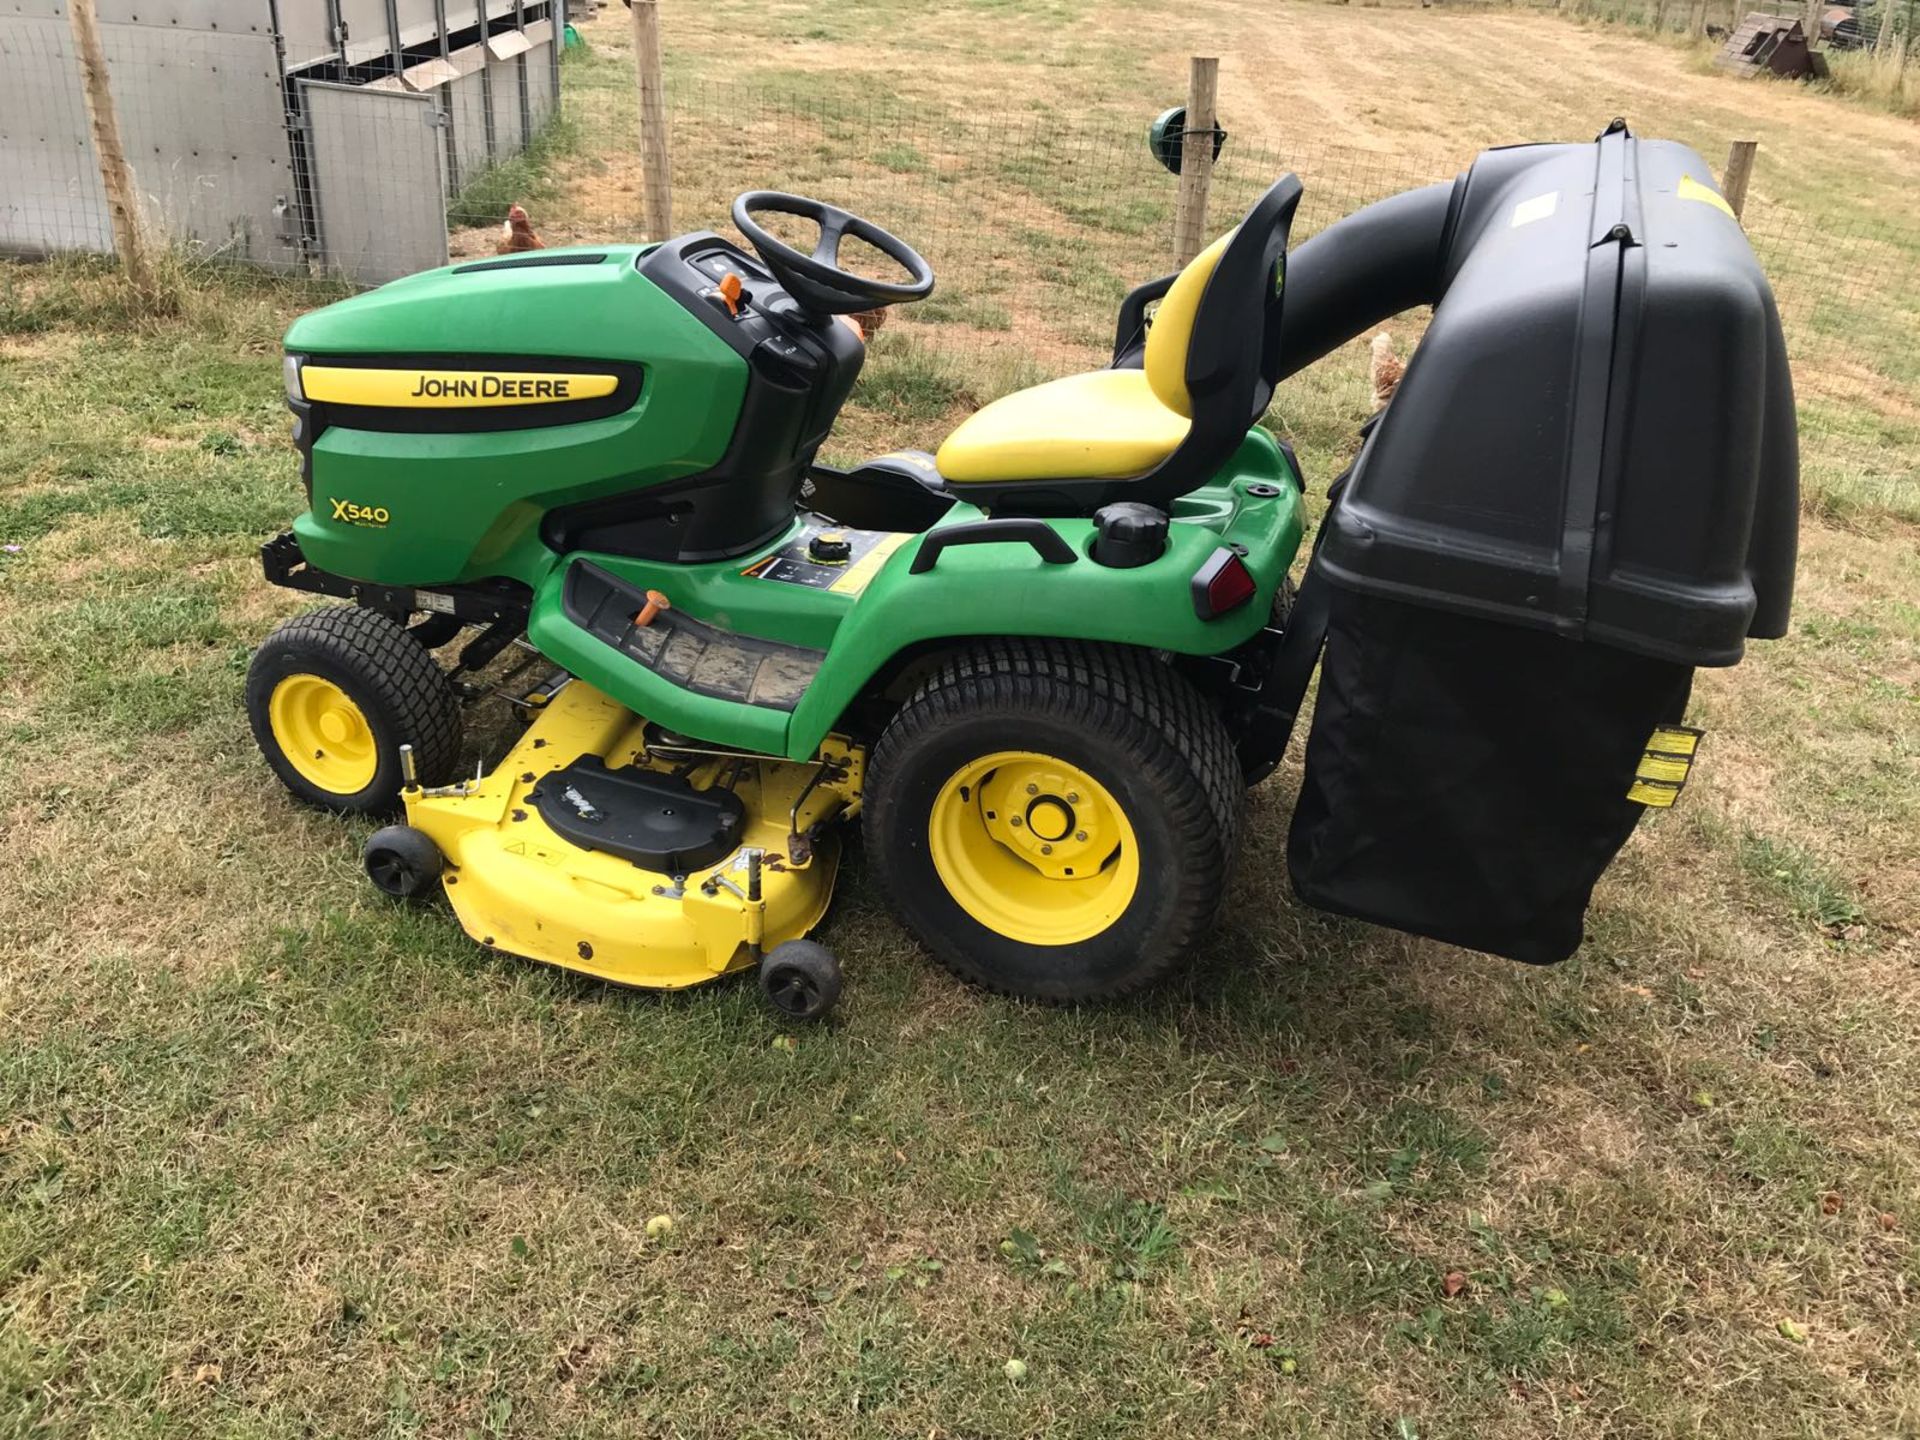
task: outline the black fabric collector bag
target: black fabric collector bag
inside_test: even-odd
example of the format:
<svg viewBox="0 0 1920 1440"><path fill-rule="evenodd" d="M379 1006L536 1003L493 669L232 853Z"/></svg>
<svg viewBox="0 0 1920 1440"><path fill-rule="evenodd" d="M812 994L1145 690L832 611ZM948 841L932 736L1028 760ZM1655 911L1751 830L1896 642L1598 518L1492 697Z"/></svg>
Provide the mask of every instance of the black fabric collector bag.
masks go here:
<svg viewBox="0 0 1920 1440"><path fill-rule="evenodd" d="M1655 728L1682 721L1692 679L1691 667L1485 620L1332 588L1320 683L1287 850L1291 877L1300 898L1320 908L1521 961L1544 964L1565 959L1579 945L1591 890L1647 807L1629 797Z"/></svg>

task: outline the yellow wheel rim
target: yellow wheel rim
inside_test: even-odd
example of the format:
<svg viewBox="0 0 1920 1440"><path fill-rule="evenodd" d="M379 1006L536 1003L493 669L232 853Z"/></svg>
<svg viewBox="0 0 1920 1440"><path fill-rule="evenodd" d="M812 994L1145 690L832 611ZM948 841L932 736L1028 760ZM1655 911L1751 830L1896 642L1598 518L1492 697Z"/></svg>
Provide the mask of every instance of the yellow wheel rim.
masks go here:
<svg viewBox="0 0 1920 1440"><path fill-rule="evenodd" d="M928 823L931 859L946 890L968 915L996 933L1031 945L1067 945L1099 935L1122 916L1138 890L1140 867L1137 839L1123 810L1110 791L1077 766L1036 752L1004 751L980 757L960 769L941 787Z"/></svg>
<svg viewBox="0 0 1920 1440"><path fill-rule="evenodd" d="M279 681L268 700L268 716L272 735L290 765L302 778L323 791L342 797L356 794L371 784L378 770L378 750L373 731L362 710L340 686L315 674L292 674Z"/></svg>

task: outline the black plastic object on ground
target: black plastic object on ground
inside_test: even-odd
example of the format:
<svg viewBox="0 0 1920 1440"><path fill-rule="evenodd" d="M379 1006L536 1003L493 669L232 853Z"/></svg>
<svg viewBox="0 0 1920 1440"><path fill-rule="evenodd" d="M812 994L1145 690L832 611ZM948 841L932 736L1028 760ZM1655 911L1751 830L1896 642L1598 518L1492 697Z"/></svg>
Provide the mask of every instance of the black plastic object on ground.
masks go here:
<svg viewBox="0 0 1920 1440"><path fill-rule="evenodd" d="M1694 666L1736 664L1747 640L1785 632L1797 538L1797 446L1791 383L1773 297L1744 236L1699 157L1676 143L1637 141L1617 122L1596 143L1490 150L1456 183L1383 201L1325 231L1294 254L1276 373L1288 373L1417 298L1436 305L1433 322L1326 518L1306 585L1325 589L1326 652L1288 854L1295 888L1310 904L1532 963L1562 959L1578 945L1590 889L1637 823L1641 805L1627 798L1654 727L1681 720Z"/></svg>

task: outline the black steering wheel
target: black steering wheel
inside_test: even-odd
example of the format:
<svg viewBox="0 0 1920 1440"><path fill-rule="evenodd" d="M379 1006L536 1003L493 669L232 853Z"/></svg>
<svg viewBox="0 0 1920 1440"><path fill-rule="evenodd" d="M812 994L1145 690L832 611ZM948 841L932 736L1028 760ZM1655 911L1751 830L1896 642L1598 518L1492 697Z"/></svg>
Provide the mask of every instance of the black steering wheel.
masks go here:
<svg viewBox="0 0 1920 1440"><path fill-rule="evenodd" d="M923 299L934 289L934 275L927 261L901 240L867 220L825 202L785 192L753 191L739 195L732 205L732 221L753 246L781 286L803 309L822 314L848 314ZM843 238L850 234L870 245L898 264L910 278L904 283L877 280L842 269L837 263ZM816 222L820 230L819 240L810 256L773 237L753 217L764 212L791 215Z"/></svg>

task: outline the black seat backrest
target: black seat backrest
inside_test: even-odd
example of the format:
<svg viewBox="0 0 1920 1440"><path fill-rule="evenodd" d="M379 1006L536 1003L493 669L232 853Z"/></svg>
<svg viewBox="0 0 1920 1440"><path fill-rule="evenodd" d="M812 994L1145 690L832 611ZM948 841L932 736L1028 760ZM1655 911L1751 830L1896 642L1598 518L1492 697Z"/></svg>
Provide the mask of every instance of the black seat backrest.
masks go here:
<svg viewBox="0 0 1920 1440"><path fill-rule="evenodd" d="M1278 364L1287 249L1291 224L1304 190L1298 178L1289 172L1251 207L1219 260L1201 298L1186 358L1185 379L1192 406L1192 423L1186 438L1167 459L1145 476L1125 483L1126 497L1163 507L1210 480L1238 449L1271 400Z"/></svg>

